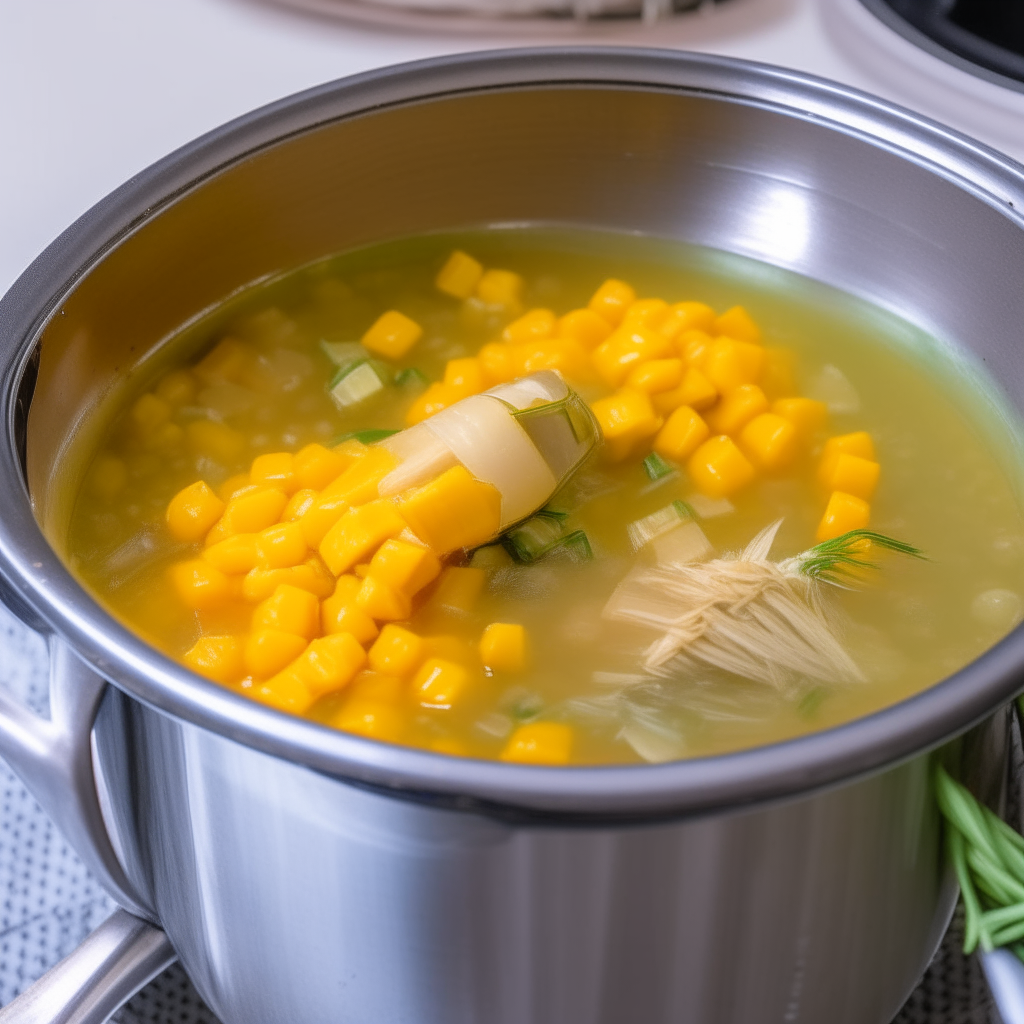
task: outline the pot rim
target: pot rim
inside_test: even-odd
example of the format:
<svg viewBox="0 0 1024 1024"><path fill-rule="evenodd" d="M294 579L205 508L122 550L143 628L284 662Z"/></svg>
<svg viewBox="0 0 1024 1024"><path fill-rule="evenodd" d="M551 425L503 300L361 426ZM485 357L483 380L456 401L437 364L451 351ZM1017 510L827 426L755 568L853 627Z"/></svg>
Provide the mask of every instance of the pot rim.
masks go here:
<svg viewBox="0 0 1024 1024"><path fill-rule="evenodd" d="M794 796L885 768L934 747L983 720L1024 686L1024 624L955 675L900 703L834 728L763 747L658 765L539 767L451 757L372 741L275 711L203 679L149 646L114 619L74 578L48 543L34 518L18 451L19 388L40 334L80 278L121 240L188 190L252 153L323 125L385 108L469 93L530 87L617 87L701 95L820 123L897 155L953 182L1024 227L1024 167L997 152L936 122L854 89L799 72L730 58L657 49L598 47L545 47L481 52L419 61L352 76L301 92L237 118L184 146L134 177L85 213L35 260L0 301L0 410L7 435L0 444L0 486L8 501L0 526L0 588L8 605L32 627L61 635L92 668L130 695L161 711L247 745L335 777L442 805L547 821L644 820L719 810Z"/></svg>

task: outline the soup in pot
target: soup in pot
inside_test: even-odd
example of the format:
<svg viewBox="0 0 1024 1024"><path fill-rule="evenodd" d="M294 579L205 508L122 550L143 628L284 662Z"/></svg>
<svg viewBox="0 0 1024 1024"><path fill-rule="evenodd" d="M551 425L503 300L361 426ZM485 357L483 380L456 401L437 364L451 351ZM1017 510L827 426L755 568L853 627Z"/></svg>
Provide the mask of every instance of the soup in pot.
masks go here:
<svg viewBox="0 0 1024 1024"><path fill-rule="evenodd" d="M671 242L523 228L411 239L336 257L256 288L183 332L108 405L109 426L83 472L67 543L72 569L113 613L152 644L208 679L272 707L360 735L449 754L540 764L639 762L709 755L789 738L859 717L918 692L968 663L1017 624L1024 612L1024 541L1014 429L970 365L895 317L785 271Z"/></svg>

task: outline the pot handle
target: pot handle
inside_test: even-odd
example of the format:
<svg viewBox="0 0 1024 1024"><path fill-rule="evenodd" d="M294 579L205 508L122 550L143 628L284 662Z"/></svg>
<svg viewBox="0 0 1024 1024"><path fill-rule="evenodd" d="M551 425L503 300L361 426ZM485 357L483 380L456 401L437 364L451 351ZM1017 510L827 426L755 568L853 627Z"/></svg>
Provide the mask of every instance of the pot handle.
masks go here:
<svg viewBox="0 0 1024 1024"><path fill-rule="evenodd" d="M102 1024L137 992L175 960L176 955L164 932L124 910L118 910L92 933L73 952L0 1010L0 1024Z"/></svg>
<svg viewBox="0 0 1024 1024"><path fill-rule="evenodd" d="M51 632L46 634L50 665L50 719L44 719L0 691L0 754L59 828L87 868L119 904L139 916L150 919L154 916L125 874L111 842L102 814L94 773L91 738L92 728L107 682L84 663L64 641ZM31 616L21 617L18 602L9 603L12 612L34 627ZM3 586L0 597L9 596Z"/></svg>

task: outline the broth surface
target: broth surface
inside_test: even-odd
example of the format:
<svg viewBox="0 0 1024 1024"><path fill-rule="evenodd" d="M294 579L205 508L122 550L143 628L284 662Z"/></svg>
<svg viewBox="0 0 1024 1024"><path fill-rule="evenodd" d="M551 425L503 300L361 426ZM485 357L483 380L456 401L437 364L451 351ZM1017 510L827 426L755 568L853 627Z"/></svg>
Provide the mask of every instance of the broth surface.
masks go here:
<svg viewBox="0 0 1024 1024"><path fill-rule="evenodd" d="M405 428L405 414L420 393L416 374L341 412L324 387L336 369L322 344L356 342L383 312L397 308L424 328L421 339L391 366L441 381L447 360L473 356L515 317L514 311L444 296L433 281L454 247L523 278L522 311L543 306L561 315L582 306L608 276L628 281L639 295L706 302L720 312L741 303L761 326L764 346L795 352L798 394L824 398L830 406L829 423L787 474L760 478L731 498L724 514L699 499L685 469L651 480L639 454L619 462L591 460L550 503L569 513L565 529L585 531L595 557L581 562L555 555L518 565L501 546L485 547L460 564L486 570L484 590L464 611L424 593L408 623L421 636L445 637L450 656L472 662L485 626L493 622L523 624L532 650L530 668L521 672L485 672L477 662L467 695L447 709L421 707L396 690L387 696L402 709L402 741L465 756L497 757L522 722L553 721L573 726L572 763L605 763L715 754L793 737L865 715L919 692L968 663L1012 628L1024 611L1024 534L1015 430L977 385L977 375L946 348L890 314L793 274L737 257L650 239L518 228L409 239L333 258L261 286L184 331L109 407L110 427L88 466L72 514L67 549L72 569L111 612L162 651L180 660L202 634L245 634L254 605L238 598L214 610L190 611L176 596L167 571L195 551L169 535L164 514L173 495L200 478L217 490L264 453L295 452L313 442L328 446L352 431ZM608 699L617 688L644 675L639 662L650 636L600 617L606 601L637 560L625 526L680 500L691 503L716 554L740 550L765 526L782 518L772 558L791 556L812 546L826 500L814 470L826 436L870 432L882 471L871 505L871 529L916 545L928 560L885 557L860 588L830 594L846 622L842 641L867 678L861 684L796 681L779 688L708 671L634 690L626 704ZM142 427L135 402L176 367L189 367L227 335L240 339L259 358L239 381L199 382L159 428ZM189 425L200 421L228 425L245 443L203 446ZM345 688L319 698L308 715L332 723L352 694ZM589 402L609 393L605 384L570 381Z"/></svg>

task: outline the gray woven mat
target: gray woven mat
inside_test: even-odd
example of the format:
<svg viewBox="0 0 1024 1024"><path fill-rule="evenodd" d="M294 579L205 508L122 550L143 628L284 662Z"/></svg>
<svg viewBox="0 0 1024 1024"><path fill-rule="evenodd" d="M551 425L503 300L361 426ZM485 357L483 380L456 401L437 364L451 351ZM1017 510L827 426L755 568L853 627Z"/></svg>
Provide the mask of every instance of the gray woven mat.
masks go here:
<svg viewBox="0 0 1024 1024"><path fill-rule="evenodd" d="M5 1004L76 947L115 908L17 778L0 761L0 899L0 1005ZM962 926L958 915L923 980L893 1024L998 1024L976 958L965 959L960 950ZM218 1024L177 964L158 977L113 1018L120 1024ZM45 649L41 641L0 607L0 678L11 693L43 714L46 709L47 667Z"/></svg>

